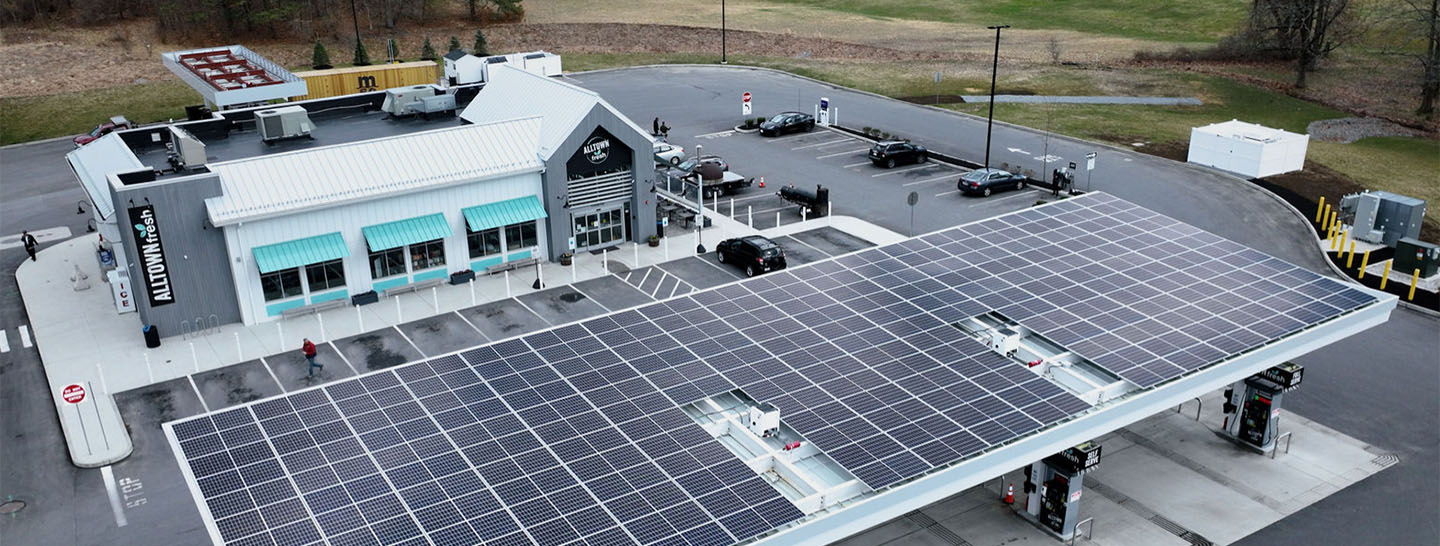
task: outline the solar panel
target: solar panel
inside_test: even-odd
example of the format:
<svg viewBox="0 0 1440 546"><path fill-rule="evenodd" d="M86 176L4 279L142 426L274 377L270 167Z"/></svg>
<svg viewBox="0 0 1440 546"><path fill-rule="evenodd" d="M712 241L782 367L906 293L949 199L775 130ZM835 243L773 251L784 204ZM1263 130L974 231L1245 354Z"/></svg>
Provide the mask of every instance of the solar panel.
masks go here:
<svg viewBox="0 0 1440 546"><path fill-rule="evenodd" d="M1086 412L1090 405L989 349L952 325L953 321L998 311L1140 387L1152 387L1375 301L1373 296L1104 194L1092 194L481 347L166 425L201 505L222 543L362 540L390 544L427 538L434 543L560 543L580 539L592 544L734 543L799 520L804 514L698 426L679 407L735 389L779 407L784 421L872 488L892 486Z"/></svg>

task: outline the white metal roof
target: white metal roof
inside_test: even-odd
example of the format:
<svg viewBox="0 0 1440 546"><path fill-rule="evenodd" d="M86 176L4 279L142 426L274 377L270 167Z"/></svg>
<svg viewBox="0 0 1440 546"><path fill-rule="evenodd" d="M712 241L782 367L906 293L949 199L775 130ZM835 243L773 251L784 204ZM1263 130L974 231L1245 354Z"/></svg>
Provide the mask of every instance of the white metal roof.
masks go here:
<svg viewBox="0 0 1440 546"><path fill-rule="evenodd" d="M123 141L118 133L113 132L68 153L66 157L100 215L104 218L109 218L114 211L107 176L112 173L127 172L147 168Z"/></svg>
<svg viewBox="0 0 1440 546"><path fill-rule="evenodd" d="M1217 123L1197 128L1194 130L1206 133L1226 137L1240 139L1247 139L1262 142L1274 142L1299 138L1304 138L1308 139L1308 135L1303 135L1289 132L1284 130L1232 119L1231 121Z"/></svg>
<svg viewBox="0 0 1440 546"><path fill-rule="evenodd" d="M541 171L544 166L537 154L542 122L536 117L462 126L208 165L221 176L223 195L205 200L211 222L217 226L304 209L310 209L502 175Z"/></svg>
<svg viewBox="0 0 1440 546"><path fill-rule="evenodd" d="M578 123L598 104L609 110L642 135L648 132L636 125L594 92L554 78L532 73L506 63L489 65L489 81L459 116L473 123L480 123L523 116L539 116L543 118L541 130L541 157L547 160L572 132Z"/></svg>

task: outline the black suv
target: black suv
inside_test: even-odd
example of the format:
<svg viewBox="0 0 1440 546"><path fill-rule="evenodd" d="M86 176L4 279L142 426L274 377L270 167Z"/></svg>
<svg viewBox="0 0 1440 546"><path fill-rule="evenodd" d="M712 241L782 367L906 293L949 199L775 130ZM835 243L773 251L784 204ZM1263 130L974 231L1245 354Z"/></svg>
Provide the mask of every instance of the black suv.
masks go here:
<svg viewBox="0 0 1440 546"><path fill-rule="evenodd" d="M752 277L763 272L784 269L787 265L784 251L781 247L764 236L753 235L748 237L730 239L722 241L716 249L717 259L722 263L731 263L743 268L747 276Z"/></svg>
<svg viewBox="0 0 1440 546"><path fill-rule="evenodd" d="M811 131L815 126L815 120L810 114L791 112L783 112L774 116L760 125L759 131L762 136L776 136L786 133L798 131Z"/></svg>
<svg viewBox="0 0 1440 546"><path fill-rule="evenodd" d="M869 159L877 166L892 168L899 164L914 163L920 163L926 161L928 157L928 150L922 146L903 141L879 141L869 151Z"/></svg>

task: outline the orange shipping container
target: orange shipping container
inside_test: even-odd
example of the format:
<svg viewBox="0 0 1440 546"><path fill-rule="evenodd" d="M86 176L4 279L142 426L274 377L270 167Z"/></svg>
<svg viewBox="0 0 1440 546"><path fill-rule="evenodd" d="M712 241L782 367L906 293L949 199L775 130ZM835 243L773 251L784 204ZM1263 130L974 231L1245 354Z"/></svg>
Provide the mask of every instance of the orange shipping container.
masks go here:
<svg viewBox="0 0 1440 546"><path fill-rule="evenodd" d="M322 98L376 91L399 87L437 83L439 75L437 64L431 60L401 63L329 69L294 73L306 81L308 94L304 96L291 99L300 100Z"/></svg>

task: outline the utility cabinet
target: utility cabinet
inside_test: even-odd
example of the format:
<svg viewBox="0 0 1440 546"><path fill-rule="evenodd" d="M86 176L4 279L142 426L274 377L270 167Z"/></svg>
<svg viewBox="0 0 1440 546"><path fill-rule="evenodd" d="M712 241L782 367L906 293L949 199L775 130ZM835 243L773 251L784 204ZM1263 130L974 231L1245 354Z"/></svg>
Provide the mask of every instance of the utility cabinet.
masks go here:
<svg viewBox="0 0 1440 546"><path fill-rule="evenodd" d="M1440 248L1433 244L1407 237L1399 240L1395 246L1395 253L1393 267L1395 271L1409 275L1413 273L1416 269L1420 269L1420 277L1424 278L1434 276L1437 272L1437 265L1440 265Z"/></svg>
<svg viewBox="0 0 1440 546"><path fill-rule="evenodd" d="M1394 247L1399 240L1405 238L1418 238L1426 208L1426 202L1415 198L1383 191L1368 191L1343 196L1340 203L1340 209L1343 214L1351 218L1351 224L1354 228L1353 239Z"/></svg>

